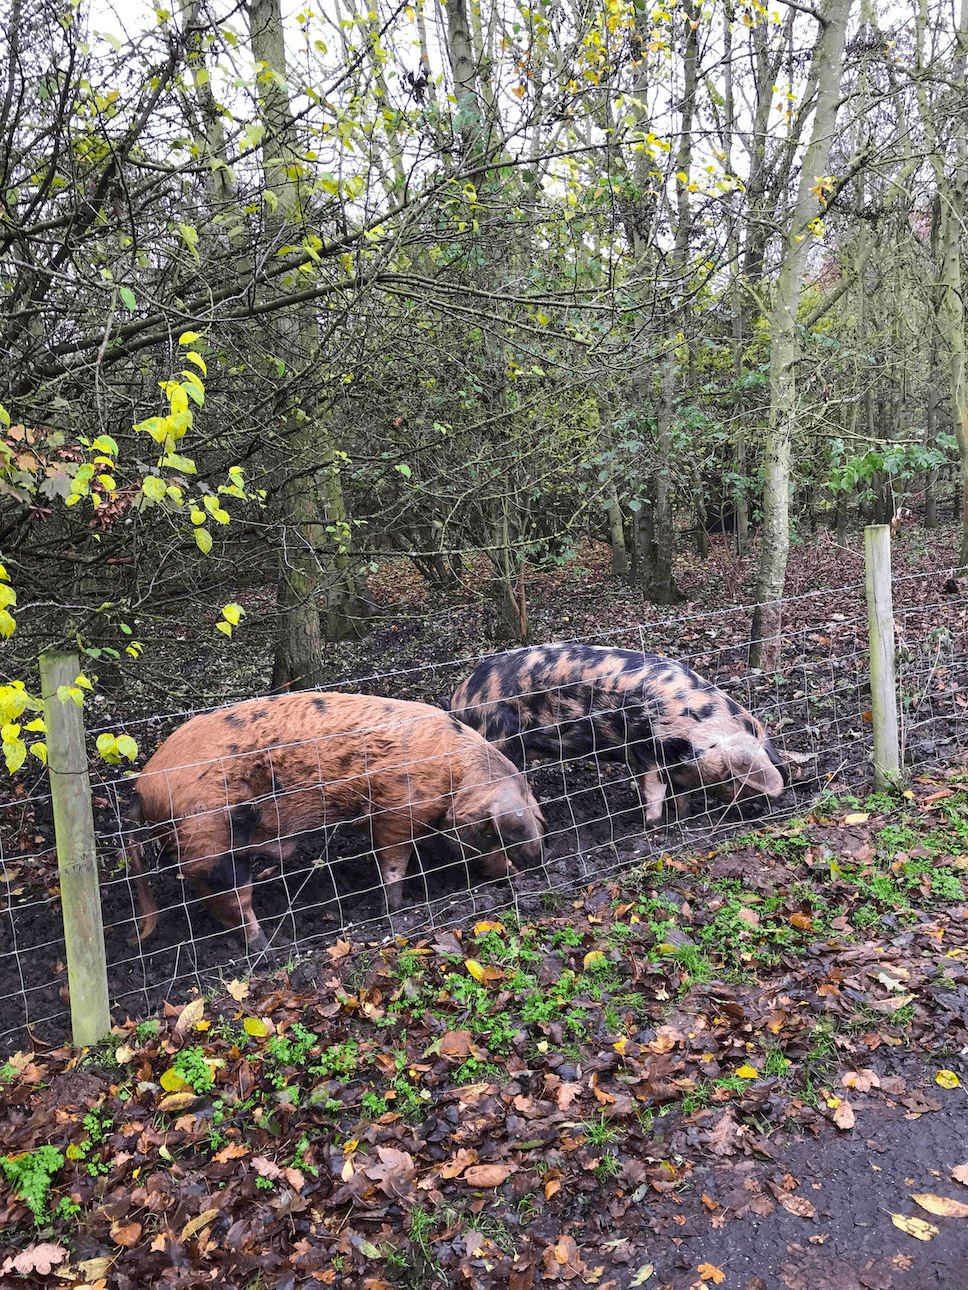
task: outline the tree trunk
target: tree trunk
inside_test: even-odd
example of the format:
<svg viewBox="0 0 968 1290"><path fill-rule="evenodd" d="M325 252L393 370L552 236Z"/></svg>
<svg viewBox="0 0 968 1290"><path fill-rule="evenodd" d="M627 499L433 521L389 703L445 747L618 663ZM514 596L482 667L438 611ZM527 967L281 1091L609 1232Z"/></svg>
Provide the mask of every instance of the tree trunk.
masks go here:
<svg viewBox="0 0 968 1290"><path fill-rule="evenodd" d="M672 424L675 413L675 383L676 357L674 347L670 346L669 352L662 365L662 373L656 406L658 461L654 478L655 484L654 529L653 535L654 555L652 574L647 593L649 598L658 605L671 605L681 600L683 596L673 581L672 568L674 530L671 500L672 494L672 454L671 450Z"/></svg>
<svg viewBox="0 0 968 1290"><path fill-rule="evenodd" d="M797 317L807 259L812 241L810 226L818 207L812 190L818 176L826 173L836 117L850 0L827 0L823 7L823 27L813 54L807 94L816 94L812 135L804 156L794 214L786 231L784 251L770 317L770 418L766 440L762 536L759 551L758 578L751 636L751 666L767 669L775 668L780 654L781 605L789 550L789 510L793 436L798 424L796 368L799 352Z"/></svg>
<svg viewBox="0 0 968 1290"><path fill-rule="evenodd" d="M625 541L623 512L617 496L614 482L610 482L610 502L606 512L608 522L611 552L610 571L613 576L627 578L629 571L629 561Z"/></svg>
<svg viewBox="0 0 968 1290"><path fill-rule="evenodd" d="M270 448L271 471L276 480L277 522L279 526L280 568L277 596L279 616L273 672L273 688L308 688L324 681L323 642L349 636L356 628L356 591L350 557L350 531L328 416L300 406L294 375L316 364L320 339L313 305L296 306L276 316L268 326L266 379L278 381L275 447ZM262 160L266 195L265 218L267 237L277 246L302 237L303 199L300 183L303 172L298 134L287 94L288 74L280 0L253 0L248 9L253 55L269 72L257 78L263 127ZM278 376L277 358L286 365L282 376Z"/></svg>
<svg viewBox="0 0 968 1290"><path fill-rule="evenodd" d="M934 377L936 362L936 348L932 345L932 355L929 367L930 375L927 394L925 445L928 450L935 447L937 435L938 407L938 392ZM935 466L926 471L924 502L924 524L928 530L938 528L937 488L939 471Z"/></svg>
<svg viewBox="0 0 968 1290"><path fill-rule="evenodd" d="M528 642L529 630L523 564L518 561L510 545L506 512L497 523L495 534L495 551L491 556L495 574L491 582L491 593L497 613L496 640L515 640L523 644Z"/></svg>
<svg viewBox="0 0 968 1290"><path fill-rule="evenodd" d="M706 500L703 491L698 491L696 499L695 517L696 521L696 553L700 559L705 560L709 554L709 536ZM726 531L725 524L722 531Z"/></svg>
<svg viewBox="0 0 968 1290"><path fill-rule="evenodd" d="M954 432L959 452L959 476L957 494L962 524L957 563L960 568L968 568L968 372L966 368L966 311L961 262L961 241L966 215L966 188L968 184L968 126L963 115L954 115L952 128L954 159L953 170L946 166L946 153L951 139L941 142L923 83L920 78L915 83L939 199L934 206L932 241L938 263L937 286L934 293L940 341L944 353ZM948 81L952 91L964 97L968 56L968 0L962 0L956 35L956 51ZM927 19L927 7L923 0L917 14L916 31L918 58L922 58Z"/></svg>
<svg viewBox="0 0 968 1290"><path fill-rule="evenodd" d="M633 513L633 552L631 576L633 583L644 596L648 596L648 589L653 584L656 558L655 541L654 511L652 497L641 498L639 509ZM650 494L652 489L652 480L649 484Z"/></svg>
<svg viewBox="0 0 968 1290"><path fill-rule="evenodd" d="M741 481L736 501L735 549L738 556L746 556L749 544L749 508L746 481L747 471L747 430L742 389L744 316L742 286L740 278L739 230L737 220L732 218L728 237L730 272L729 302L730 306L733 383L734 387L732 408L735 424L732 449L735 474ZM732 40L735 7L732 0L727 0L724 39L725 110L726 126L724 142L726 173L732 173L732 143L737 124L736 120L733 79Z"/></svg>

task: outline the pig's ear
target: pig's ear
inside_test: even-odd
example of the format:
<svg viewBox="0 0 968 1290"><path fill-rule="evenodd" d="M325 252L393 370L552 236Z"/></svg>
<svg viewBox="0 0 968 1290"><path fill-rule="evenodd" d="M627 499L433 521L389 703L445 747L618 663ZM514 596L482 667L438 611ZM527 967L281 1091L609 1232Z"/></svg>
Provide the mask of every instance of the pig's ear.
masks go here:
<svg viewBox="0 0 968 1290"><path fill-rule="evenodd" d="M735 778L734 762L741 765L742 757L737 757L730 737L719 737L711 741L697 756L697 765L701 784L708 788L728 783Z"/></svg>
<svg viewBox="0 0 968 1290"><path fill-rule="evenodd" d="M474 806L473 790L469 793L466 787L453 792L441 824L442 829L453 829L466 828L480 818L480 811L475 811Z"/></svg>
<svg viewBox="0 0 968 1290"><path fill-rule="evenodd" d="M524 798L517 784L509 783L496 794L492 806L491 817L498 835L504 845L518 844L524 841L536 842L540 840L546 824L543 814L535 801L528 795Z"/></svg>

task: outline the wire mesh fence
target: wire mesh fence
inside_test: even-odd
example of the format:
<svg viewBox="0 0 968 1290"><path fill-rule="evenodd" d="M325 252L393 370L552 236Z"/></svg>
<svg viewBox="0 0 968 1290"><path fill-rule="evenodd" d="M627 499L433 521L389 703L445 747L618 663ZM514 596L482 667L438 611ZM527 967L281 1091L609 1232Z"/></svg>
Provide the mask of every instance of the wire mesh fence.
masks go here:
<svg viewBox="0 0 968 1290"><path fill-rule="evenodd" d="M554 675L528 665L541 651L504 656L472 694L477 657L344 681L333 696L306 694L259 699L206 714L170 713L126 726L141 748L143 821L132 817L135 779L97 761L95 729L87 732L111 1004L115 1017L150 1013L172 988L277 965L332 945L341 937L377 941L391 934L418 936L515 907L520 917L532 916L583 884L810 809L822 791L860 792L869 776L872 739L868 635L862 583L831 593L787 601L780 665L766 674L748 668L748 610L724 610L596 635L582 648L558 650ZM0 813L0 1042L5 1052L31 1042L62 1043L67 1024L67 980L49 785L40 772L18 779ZM956 755L964 742L968 689L968 601L946 572L894 580L898 699L904 760L915 769ZM411 694L456 698L456 713L408 702ZM482 709L496 703L517 728L490 726ZM151 852L161 846L158 865L148 874ZM144 879L130 862L144 858Z"/></svg>

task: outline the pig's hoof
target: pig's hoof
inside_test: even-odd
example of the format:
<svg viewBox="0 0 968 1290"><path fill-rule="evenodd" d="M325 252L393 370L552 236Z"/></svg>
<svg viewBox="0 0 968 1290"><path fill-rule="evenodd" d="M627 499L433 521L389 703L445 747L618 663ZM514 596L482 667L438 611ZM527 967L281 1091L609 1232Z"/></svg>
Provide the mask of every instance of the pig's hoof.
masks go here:
<svg viewBox="0 0 968 1290"><path fill-rule="evenodd" d="M258 949L252 945L247 946L247 957L254 968L261 966L275 968L284 965L296 957L294 942L285 939L275 935L271 941L264 941L263 947Z"/></svg>

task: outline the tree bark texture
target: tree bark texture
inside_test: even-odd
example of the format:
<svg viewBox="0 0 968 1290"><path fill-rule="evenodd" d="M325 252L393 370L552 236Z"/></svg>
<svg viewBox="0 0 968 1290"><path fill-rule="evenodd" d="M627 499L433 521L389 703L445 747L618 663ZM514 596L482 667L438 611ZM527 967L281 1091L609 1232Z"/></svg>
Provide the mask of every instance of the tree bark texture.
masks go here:
<svg viewBox="0 0 968 1290"><path fill-rule="evenodd" d="M804 156L795 209L788 229L770 319L770 413L765 452L762 537L760 541L756 600L751 633L751 665L765 669L776 667L780 650L781 606L790 542L790 494L794 435L798 422L796 367L799 352L797 317L811 237L809 225L821 209L812 190L826 171L836 117L850 0L827 0L822 9L822 30L814 52L808 89L816 94L812 135Z"/></svg>
<svg viewBox="0 0 968 1290"><path fill-rule="evenodd" d="M299 407L294 376L315 363L319 347L318 326L312 305L295 304L269 322L266 379L278 383L274 448L271 452L280 539L280 569L277 596L279 618L273 669L273 688L309 688L324 681L323 645L325 640L337 640L353 632L356 625L356 589L349 552L351 537L327 414ZM271 244L302 241L303 221L299 140L288 97L285 41L279 0L253 0L249 7L250 32L255 60L265 69L258 79L263 126L262 160L266 193L265 224ZM279 378L274 358L283 360L286 372Z"/></svg>

